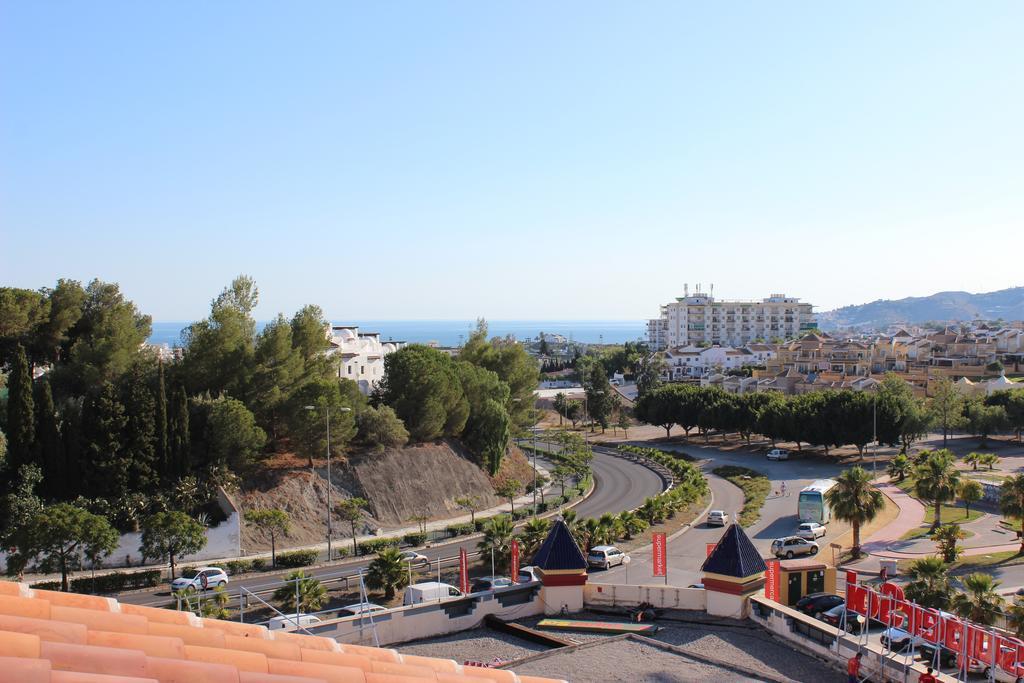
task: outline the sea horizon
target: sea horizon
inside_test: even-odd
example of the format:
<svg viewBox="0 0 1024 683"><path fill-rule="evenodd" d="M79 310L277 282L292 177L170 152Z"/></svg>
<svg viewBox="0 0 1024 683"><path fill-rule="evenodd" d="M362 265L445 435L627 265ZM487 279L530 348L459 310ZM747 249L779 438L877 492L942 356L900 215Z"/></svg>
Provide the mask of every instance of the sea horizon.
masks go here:
<svg viewBox="0 0 1024 683"><path fill-rule="evenodd" d="M535 338L541 333L562 335L576 342L614 344L645 339L646 320L570 320L566 319L538 320L518 320L488 320L489 337L513 335L517 339ZM332 321L332 325L358 326L360 331L380 333L382 340L404 341L411 343L436 343L442 346L460 346L476 327L476 320L455 319L447 320L426 319L410 320L356 320ZM179 321L154 321L148 343L181 346L181 332L192 323ZM257 329L261 330L270 321L257 321Z"/></svg>

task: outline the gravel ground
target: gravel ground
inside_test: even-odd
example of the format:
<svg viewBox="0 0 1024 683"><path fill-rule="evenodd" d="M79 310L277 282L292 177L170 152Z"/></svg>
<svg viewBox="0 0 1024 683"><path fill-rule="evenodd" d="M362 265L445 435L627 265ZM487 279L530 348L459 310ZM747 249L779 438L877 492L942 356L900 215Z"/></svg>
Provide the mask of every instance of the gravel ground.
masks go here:
<svg viewBox="0 0 1024 683"><path fill-rule="evenodd" d="M460 663L470 660L490 663L496 660L507 662L541 652L550 651L547 647L489 629L485 627L479 628L438 637L414 641L397 646L399 653L453 659Z"/></svg>

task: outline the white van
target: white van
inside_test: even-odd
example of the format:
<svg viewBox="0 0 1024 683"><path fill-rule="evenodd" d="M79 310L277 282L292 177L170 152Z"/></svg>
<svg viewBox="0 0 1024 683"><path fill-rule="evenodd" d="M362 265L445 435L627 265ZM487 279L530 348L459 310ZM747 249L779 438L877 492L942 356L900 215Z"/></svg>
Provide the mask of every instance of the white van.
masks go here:
<svg viewBox="0 0 1024 683"><path fill-rule="evenodd" d="M404 605L413 605L433 601L437 601L457 597L462 597L463 593L457 588L449 584L436 582L423 582L408 586L405 591L403 602Z"/></svg>
<svg viewBox="0 0 1024 683"><path fill-rule="evenodd" d="M294 631L300 628L306 628L320 623L321 619L317 616L305 614L293 614L295 613L273 617L268 623L268 629L273 630Z"/></svg>

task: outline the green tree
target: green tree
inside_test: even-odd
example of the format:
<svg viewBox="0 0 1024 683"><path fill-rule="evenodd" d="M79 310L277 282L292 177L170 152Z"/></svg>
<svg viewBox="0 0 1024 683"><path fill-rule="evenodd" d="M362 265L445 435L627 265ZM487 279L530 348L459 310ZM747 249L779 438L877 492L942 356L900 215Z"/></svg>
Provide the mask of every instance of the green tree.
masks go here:
<svg viewBox="0 0 1024 683"><path fill-rule="evenodd" d="M983 454L980 460L980 464L984 465L988 467L990 471L994 469L994 465L998 464L1000 461L1000 457L993 453L987 453Z"/></svg>
<svg viewBox="0 0 1024 683"><path fill-rule="evenodd" d="M372 590L383 590L386 602L394 599L397 590L401 590L408 586L410 581L408 568L402 559L400 551L396 548L387 548L380 551L368 567L365 582L368 588Z"/></svg>
<svg viewBox="0 0 1024 683"><path fill-rule="evenodd" d="M347 521L350 525L353 548L353 556L358 555L356 524L361 521L365 513L368 503L366 499L359 497L350 497L337 504L335 508L335 512L343 521Z"/></svg>
<svg viewBox="0 0 1024 683"><path fill-rule="evenodd" d="M1013 602L1012 606L1006 611L1007 623L1011 631L1019 638L1024 637L1024 598L1016 597Z"/></svg>
<svg viewBox="0 0 1024 683"><path fill-rule="evenodd" d="M678 413L678 407L679 385L665 385L651 389L639 398L634 407L634 414L637 419L645 423L662 427L666 432L666 439L671 437L671 428L675 426Z"/></svg>
<svg viewBox="0 0 1024 683"><path fill-rule="evenodd" d="M269 509L250 510L245 513L245 520L270 535L272 555L272 566L276 568L276 538L277 534L285 535L289 533L290 527L290 517L286 511L278 508L267 508Z"/></svg>
<svg viewBox="0 0 1024 683"><path fill-rule="evenodd" d="M858 465L845 471L836 478L837 484L825 494L836 518L850 523L853 530L853 556L858 559L861 555L860 532L861 526L873 520L884 507L885 503L882 493L873 487L869 473Z"/></svg>
<svg viewBox="0 0 1024 683"><path fill-rule="evenodd" d="M465 361L460 361L455 365L469 408L469 415L463 431L463 442L480 460L481 466L493 475L497 472L502 458L507 448L510 436L511 418L506 408L509 402L509 388L496 373Z"/></svg>
<svg viewBox="0 0 1024 683"><path fill-rule="evenodd" d="M171 579L175 579L176 561L183 556L199 552L207 543L205 528L198 522L183 512L178 511L156 512L145 520L142 526L140 552L144 557L169 562Z"/></svg>
<svg viewBox="0 0 1024 683"><path fill-rule="evenodd" d="M287 614L303 614L318 611L327 600L327 590L319 580L306 574L301 568L288 574L279 588L275 590L272 599L281 606L282 610Z"/></svg>
<svg viewBox="0 0 1024 683"><path fill-rule="evenodd" d="M171 393L170 412L168 418L168 447L172 477L179 477L189 473L191 466L190 405L184 386L178 383Z"/></svg>
<svg viewBox="0 0 1024 683"><path fill-rule="evenodd" d="M254 463L264 448L266 441L266 434L256 423L255 417L241 401L228 397L220 397L206 402L209 411L205 437L209 462L224 464L234 471L244 471Z"/></svg>
<svg viewBox="0 0 1024 683"><path fill-rule="evenodd" d="M25 551L26 557L36 558L42 571L47 572L56 569L61 573L61 591L69 591L69 573L81 567L81 555L96 558L107 556L116 549L119 536L106 519L68 503L58 503L37 513L32 520L25 536L28 542Z"/></svg>
<svg viewBox="0 0 1024 683"><path fill-rule="evenodd" d="M524 524L522 532L519 538L522 553L525 558L532 558L538 550L550 531L551 525L550 520L534 517L529 520Z"/></svg>
<svg viewBox="0 0 1024 683"><path fill-rule="evenodd" d="M32 377L27 358L23 347L19 343L15 348L12 366L7 380L8 390L6 433L8 440L8 456L11 468L14 472L23 465L34 462L33 449L35 438L35 426L34 403Z"/></svg>
<svg viewBox="0 0 1024 683"><path fill-rule="evenodd" d="M972 465L972 470L976 471L983 457L983 454L976 452L972 452L964 457L964 462Z"/></svg>
<svg viewBox="0 0 1024 683"><path fill-rule="evenodd" d="M968 401L965 409L968 430L973 434L980 437L980 448L987 448L987 440L990 435L1004 429L1007 423L1007 416L1005 408L999 405L987 405L980 399Z"/></svg>
<svg viewBox="0 0 1024 683"><path fill-rule="evenodd" d="M475 525L475 512L479 509L480 501L479 497L475 496L465 496L454 499L454 501L457 506L471 513L471 524Z"/></svg>
<svg viewBox="0 0 1024 683"><path fill-rule="evenodd" d="M385 376L378 386L378 393L384 403L392 407L407 429L413 442L431 441L444 436L457 436L462 433L469 415L469 405L453 360L444 352L421 345L410 345L387 355L385 359Z"/></svg>
<svg viewBox="0 0 1024 683"><path fill-rule="evenodd" d="M124 457L124 442L128 420L116 388L111 382L106 382L85 399L82 418L83 444L83 464L82 471L85 476L84 486L93 496L111 499L125 496L128 492L130 468Z"/></svg>
<svg viewBox="0 0 1024 683"><path fill-rule="evenodd" d="M905 455L901 453L894 457L888 464L887 469L890 478L896 479L901 482L905 480L906 476L911 470L912 465L910 459Z"/></svg>
<svg viewBox="0 0 1024 683"><path fill-rule="evenodd" d="M330 347L328 333L330 327L321 308L315 305L307 305L295 313L291 321L292 338L295 348L299 350L301 357L307 362L307 368L312 364L318 364L324 356L324 352Z"/></svg>
<svg viewBox="0 0 1024 683"><path fill-rule="evenodd" d="M495 492L499 497L507 499L510 503L511 509L511 514L515 514L514 505L514 499L522 490L522 483L513 477L502 481L495 488Z"/></svg>
<svg viewBox="0 0 1024 683"><path fill-rule="evenodd" d="M12 575L20 575L31 558L27 553L31 550L32 539L30 533L35 517L43 511L43 502L37 494L36 490L43 478L42 470L34 464L22 465L18 472L18 477L11 492L0 498L0 548L15 548L15 552L10 554L7 561L7 574Z"/></svg>
<svg viewBox="0 0 1024 683"><path fill-rule="evenodd" d="M984 490L980 482L969 479L965 479L961 481L958 490L958 497L964 503L968 517L971 505L981 500L984 496Z"/></svg>
<svg viewBox="0 0 1024 683"><path fill-rule="evenodd" d="M378 407L368 406L357 414L358 441L377 450L401 447L408 442L409 434L402 422L390 406L382 405Z"/></svg>
<svg viewBox="0 0 1024 683"><path fill-rule="evenodd" d="M35 431L37 455L35 459L41 466L43 473L43 489L49 498L62 498L65 494L64 452L59 425L48 378L43 377L36 386L36 396L34 402L37 422Z"/></svg>
<svg viewBox="0 0 1024 683"><path fill-rule="evenodd" d="M953 563L959 556L962 550L958 547L957 542L966 538L967 534L957 524L946 524L935 529L933 536L938 551L945 563Z"/></svg>
<svg viewBox="0 0 1024 683"><path fill-rule="evenodd" d="M288 412L287 406L293 393L304 379L305 366L301 349L295 346L293 338L293 327L279 314L276 319L267 325L257 337L255 344L252 383L253 390L251 404L260 424L266 427L272 437L277 438L285 431ZM322 329L321 338L325 340Z"/></svg>
<svg viewBox="0 0 1024 683"><path fill-rule="evenodd" d="M1000 510L1005 515L1019 520L1021 524L1021 554L1024 554L1024 474L1019 474L1003 480L1000 489Z"/></svg>
<svg viewBox="0 0 1024 683"><path fill-rule="evenodd" d="M641 397L661 386L663 374L666 368L665 362L663 356L659 353L651 353L644 356L641 362L637 375L637 396Z"/></svg>
<svg viewBox="0 0 1024 683"><path fill-rule="evenodd" d="M128 488L133 491L148 490L159 481L157 466L156 441L156 400L140 365L136 363L121 379L121 402L125 409L125 417L126 423L123 438L122 460L128 467Z"/></svg>
<svg viewBox="0 0 1024 683"><path fill-rule="evenodd" d="M21 353L25 355L25 345L31 345L37 331L49 317L50 303L42 292L20 288L0 287L0 367L14 364L20 346Z"/></svg>
<svg viewBox="0 0 1024 683"><path fill-rule="evenodd" d="M596 363L588 370L583 384L587 400L586 408L589 418L601 425L602 432L607 428L612 414L617 403L616 396L611 386L604 365Z"/></svg>
<svg viewBox="0 0 1024 683"><path fill-rule="evenodd" d="M48 300L49 306L49 317L35 328L32 340L29 345L31 356L36 364L43 363L53 364L66 361L72 340L71 331L82 316L87 293L78 281L59 279L55 288L41 290Z"/></svg>
<svg viewBox="0 0 1024 683"><path fill-rule="evenodd" d="M619 522L623 531L626 540L631 540L634 536L644 532L650 526L647 522L634 512L624 511L619 514Z"/></svg>
<svg viewBox="0 0 1024 683"><path fill-rule="evenodd" d="M168 405L164 365L162 361L158 364L157 380L154 393L155 409L155 437L156 467L160 480L165 483L171 480L173 473L170 462L169 427Z"/></svg>
<svg viewBox="0 0 1024 683"><path fill-rule="evenodd" d="M948 609L952 591L949 577L948 568L940 557L928 557L913 561L907 573L909 581L905 590L907 598L925 607L942 610Z"/></svg>
<svg viewBox="0 0 1024 683"><path fill-rule="evenodd" d="M559 416L559 426L562 426L565 413L566 406L568 402L567 395L563 392L557 392L553 400L553 407L555 411Z"/></svg>
<svg viewBox="0 0 1024 683"><path fill-rule="evenodd" d="M919 498L931 502L935 507L935 515L933 525L933 530L941 526L941 508L943 503L954 500L960 480L960 473L955 466L955 456L945 448L929 453L922 463L914 467L914 492Z"/></svg>
<svg viewBox="0 0 1024 683"><path fill-rule="evenodd" d="M610 513L604 513L598 520L598 530L595 536L595 540L602 544L611 544L616 542L624 535L624 531L620 522L617 516Z"/></svg>
<svg viewBox="0 0 1024 683"><path fill-rule="evenodd" d="M946 448L949 433L963 424L962 410L963 402L963 397L949 378L942 378L932 386L932 396L927 408L934 417L935 423L943 430L943 447Z"/></svg>
<svg viewBox="0 0 1024 683"><path fill-rule="evenodd" d="M483 535L477 546L483 558L488 558L493 551L494 565L498 570L503 569L508 565L510 558L511 541L514 537L514 524L510 515L497 515L488 519L483 528Z"/></svg>
<svg viewBox="0 0 1024 683"><path fill-rule="evenodd" d="M993 624L1000 613L1005 602L1004 598L997 592L1000 582L995 580L988 574L977 572L963 578L964 591L954 595L951 604L952 611L962 617L979 624L988 625Z"/></svg>
<svg viewBox="0 0 1024 683"><path fill-rule="evenodd" d="M616 427L620 429L624 432L624 437L628 439L628 429L630 426L630 422L628 414L625 408L621 407L618 411L617 416Z"/></svg>
<svg viewBox="0 0 1024 683"><path fill-rule="evenodd" d="M536 416L534 408L534 394L539 378L539 369L537 359L529 355L525 345L511 338L487 340L487 322L481 319L478 323L477 328L460 351L458 359L497 373L499 379L508 386L509 392L506 409L515 428L524 429L536 422ZM395 409L404 419L401 410Z"/></svg>

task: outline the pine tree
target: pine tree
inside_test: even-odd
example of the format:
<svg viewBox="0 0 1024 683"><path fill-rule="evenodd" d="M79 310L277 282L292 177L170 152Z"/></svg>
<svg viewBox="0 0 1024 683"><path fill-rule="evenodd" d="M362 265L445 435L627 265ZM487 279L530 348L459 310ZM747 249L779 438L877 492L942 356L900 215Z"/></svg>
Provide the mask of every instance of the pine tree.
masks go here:
<svg viewBox="0 0 1024 683"><path fill-rule="evenodd" d="M42 490L47 498L61 498L64 493L65 474L63 470L63 445L49 380L44 377L36 387L35 405L36 409L36 446L37 458L43 473Z"/></svg>
<svg viewBox="0 0 1024 683"><path fill-rule="evenodd" d="M61 497L66 500L72 500L79 495L85 495L87 491L83 481L84 473L83 462L84 436L82 432L82 416L84 401L79 398L66 401L62 406L62 420L61 424L63 441L63 472L61 486L62 492Z"/></svg>
<svg viewBox="0 0 1024 683"><path fill-rule="evenodd" d="M17 472L20 467L33 461L33 447L35 436L34 406L32 380L27 358L23 347L19 344L15 349L14 356L8 381L9 394L7 412L8 461L10 471Z"/></svg>
<svg viewBox="0 0 1024 683"><path fill-rule="evenodd" d="M165 483L171 480L171 473L168 434L168 407L165 380L164 366L161 360L159 365L157 383L155 393L155 404L156 454L158 474Z"/></svg>
<svg viewBox="0 0 1024 683"><path fill-rule="evenodd" d="M185 475L191 470L190 453L191 449L190 436L189 409L189 401L183 385L179 382L172 393L168 420L169 430L168 446L170 454L172 478L177 478Z"/></svg>
<svg viewBox="0 0 1024 683"><path fill-rule="evenodd" d="M92 497L118 498L128 493L129 473L123 454L124 446L122 441L128 421L124 408L112 383L104 382L98 393L91 396L84 406L82 419L83 445L82 472L86 489Z"/></svg>
<svg viewBox="0 0 1024 683"><path fill-rule="evenodd" d="M126 429L124 436L124 448L122 456L129 470L128 487L130 491L144 491L157 480L156 463L156 432L155 421L156 409L154 396L140 368L137 367L124 376L122 391L122 402L125 407Z"/></svg>

